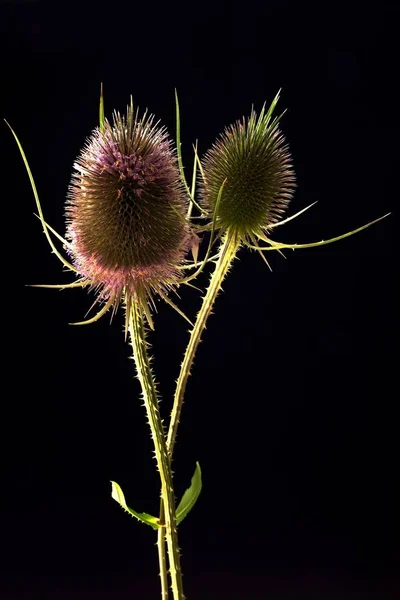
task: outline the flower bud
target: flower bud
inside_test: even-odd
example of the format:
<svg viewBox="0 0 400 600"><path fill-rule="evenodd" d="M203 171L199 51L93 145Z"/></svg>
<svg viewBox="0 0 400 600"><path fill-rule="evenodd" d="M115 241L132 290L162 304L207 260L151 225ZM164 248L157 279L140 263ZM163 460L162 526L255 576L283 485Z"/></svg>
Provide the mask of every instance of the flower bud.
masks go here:
<svg viewBox="0 0 400 600"><path fill-rule="evenodd" d="M227 127L206 153L202 161L204 178L200 181L200 202L204 208L211 209L212 213L216 212L216 224L220 229L234 234L238 240L250 239L264 232L267 228L278 220L287 207L294 191L295 179L291 156L284 138L278 127L278 117L271 122L271 113L277 101L277 97L266 115L263 108L258 118L253 109L250 117Z"/></svg>

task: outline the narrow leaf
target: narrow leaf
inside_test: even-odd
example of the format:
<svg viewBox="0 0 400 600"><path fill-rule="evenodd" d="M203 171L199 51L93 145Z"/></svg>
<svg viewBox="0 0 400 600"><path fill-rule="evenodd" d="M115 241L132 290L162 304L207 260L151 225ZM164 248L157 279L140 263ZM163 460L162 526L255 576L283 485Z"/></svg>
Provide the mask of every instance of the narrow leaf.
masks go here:
<svg viewBox="0 0 400 600"><path fill-rule="evenodd" d="M120 486L115 482L111 480L112 488L112 497L125 511L129 513L140 521L150 526L156 531L160 526L158 522L158 518L151 515L147 513L140 513L127 506L124 494Z"/></svg>
<svg viewBox="0 0 400 600"><path fill-rule="evenodd" d="M201 470L200 466L198 462L196 462L196 468L194 474L192 478L190 487L186 490L176 510L176 521L178 525L187 515L191 510L195 504L200 494L202 487L202 483Z"/></svg>

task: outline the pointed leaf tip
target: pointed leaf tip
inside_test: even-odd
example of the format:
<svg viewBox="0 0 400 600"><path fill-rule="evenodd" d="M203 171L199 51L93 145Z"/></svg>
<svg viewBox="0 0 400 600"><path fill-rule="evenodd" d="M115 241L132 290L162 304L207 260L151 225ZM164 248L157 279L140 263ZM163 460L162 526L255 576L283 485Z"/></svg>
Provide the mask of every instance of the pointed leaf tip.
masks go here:
<svg viewBox="0 0 400 600"><path fill-rule="evenodd" d="M157 530L160 526L158 522L158 518L151 515L147 513L140 513L127 506L124 494L121 488L117 482L111 481L112 487L111 497L127 512L142 522Z"/></svg>
<svg viewBox="0 0 400 600"><path fill-rule="evenodd" d="M200 494L202 487L202 478L200 465L196 461L196 466L194 474L192 478L190 487L186 490L176 510L176 519L177 525L184 519L191 510L195 504Z"/></svg>

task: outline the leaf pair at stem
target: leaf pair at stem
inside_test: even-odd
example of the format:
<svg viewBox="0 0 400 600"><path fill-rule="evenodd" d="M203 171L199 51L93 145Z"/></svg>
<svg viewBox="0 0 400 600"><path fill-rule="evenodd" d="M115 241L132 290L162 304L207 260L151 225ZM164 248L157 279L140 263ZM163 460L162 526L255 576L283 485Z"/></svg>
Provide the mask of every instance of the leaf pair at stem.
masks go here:
<svg viewBox="0 0 400 600"><path fill-rule="evenodd" d="M202 488L201 469L199 464L197 461L195 471L191 481L191 485L185 492L181 500L176 509L176 524L179 525L193 507L197 500ZM119 503L124 510L141 521L156 530L165 524L160 524L159 517L155 517L147 513L140 513L134 510L127 505L124 494L118 483L112 481L112 498Z"/></svg>

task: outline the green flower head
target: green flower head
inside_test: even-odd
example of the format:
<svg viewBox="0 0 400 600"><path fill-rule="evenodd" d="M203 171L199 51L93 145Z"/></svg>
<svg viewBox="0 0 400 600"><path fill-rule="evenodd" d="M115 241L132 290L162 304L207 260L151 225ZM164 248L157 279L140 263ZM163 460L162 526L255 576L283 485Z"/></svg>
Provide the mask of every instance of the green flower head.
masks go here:
<svg viewBox="0 0 400 600"><path fill-rule="evenodd" d="M204 208L212 211L215 216L217 228L235 235L238 240L251 240L262 233L277 221L286 209L293 194L295 186L295 176L289 151L285 139L278 126L280 117L271 118L278 98L277 96L268 111L263 108L258 116L253 109L249 118L245 118L226 128L207 152L202 160L203 174L200 184L200 202Z"/></svg>

